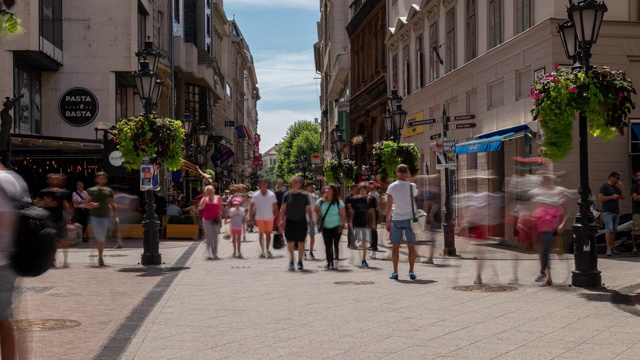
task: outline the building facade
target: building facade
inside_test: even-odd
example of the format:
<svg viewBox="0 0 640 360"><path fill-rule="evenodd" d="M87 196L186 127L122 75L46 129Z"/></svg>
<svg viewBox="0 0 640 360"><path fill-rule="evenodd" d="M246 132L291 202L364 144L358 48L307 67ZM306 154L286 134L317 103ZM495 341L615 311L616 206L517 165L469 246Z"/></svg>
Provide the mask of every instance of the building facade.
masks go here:
<svg viewBox="0 0 640 360"><path fill-rule="evenodd" d="M437 173L433 138L442 132L443 107L449 116L473 115L453 124L469 124L448 132L448 136L456 138L458 143L457 174L488 171L496 175L496 179L452 181L458 192L473 191L504 191L506 178L524 172L517 169L512 158L516 156L540 156L539 141L544 135L532 118L529 91L535 76L553 71L555 65L571 66L565 55L555 27L567 18L565 3L551 0L480 1L468 0L411 0L407 1L393 1L388 10L389 24L386 42L389 48L388 60L391 64L388 73L389 82L404 98L402 105L408 113L407 120L419 116L438 119L437 123L403 129L403 141L416 143L421 153L421 174ZM592 63L626 71L630 80L640 81L640 2L635 0L608 0L609 11L605 15L598 42L594 45ZM590 180L592 192L596 193L610 171L620 172L627 188L631 186L632 173L640 164L636 155L630 153L634 130L605 143L597 138L589 137ZM575 189L580 184L577 124L574 128L574 151L566 159L551 165L550 170L566 172L559 185ZM497 142L490 152L477 147L465 146L466 141L495 137ZM504 218L505 213L509 213L514 201L506 195L507 206L498 212L487 216ZM503 229L489 235L508 237L510 232ZM637 108L631 117L638 120L640 113ZM623 211L630 209L630 203L624 202Z"/></svg>

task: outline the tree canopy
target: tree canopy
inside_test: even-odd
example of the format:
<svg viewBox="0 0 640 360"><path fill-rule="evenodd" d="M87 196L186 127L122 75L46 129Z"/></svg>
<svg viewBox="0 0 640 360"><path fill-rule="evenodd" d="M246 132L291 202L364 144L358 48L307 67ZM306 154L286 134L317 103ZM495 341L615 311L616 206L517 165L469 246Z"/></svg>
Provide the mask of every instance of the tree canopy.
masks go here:
<svg viewBox="0 0 640 360"><path fill-rule="evenodd" d="M277 163L275 171L275 175L279 178L287 180L293 175L297 173L295 169L296 162L300 159L303 153L307 153L309 163L311 163L310 155L320 153L321 149L320 134L320 129L317 125L310 121L304 120L299 120L289 127L286 134L278 148ZM311 170L311 166L308 167L308 174Z"/></svg>

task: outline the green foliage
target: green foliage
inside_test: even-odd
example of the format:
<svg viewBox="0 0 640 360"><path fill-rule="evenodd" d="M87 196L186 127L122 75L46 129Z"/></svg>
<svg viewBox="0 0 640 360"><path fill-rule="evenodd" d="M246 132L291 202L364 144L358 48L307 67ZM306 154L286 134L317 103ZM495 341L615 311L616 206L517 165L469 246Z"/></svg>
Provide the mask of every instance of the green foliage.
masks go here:
<svg viewBox="0 0 640 360"><path fill-rule="evenodd" d="M382 141L374 144L373 154L375 155L378 162L378 174L384 177L391 178L395 177L395 170L399 164L405 164L408 166L412 176L418 175L419 167L419 161L420 153L414 143L402 143L398 144L393 141Z"/></svg>
<svg viewBox="0 0 640 360"><path fill-rule="evenodd" d="M204 173L211 176L215 177L215 172L211 169L207 169L209 168L205 169L204 168L203 173Z"/></svg>
<svg viewBox="0 0 640 360"><path fill-rule="evenodd" d="M356 166L355 161L354 161L350 159L343 159L341 169L342 177L346 186L349 186L353 184L356 173Z"/></svg>
<svg viewBox="0 0 640 360"><path fill-rule="evenodd" d="M0 10L0 37L7 34L18 34L23 32L24 30L20 25L22 20L18 18L12 13L5 10Z"/></svg>
<svg viewBox="0 0 640 360"><path fill-rule="evenodd" d="M276 166L268 166L261 171L260 174L261 177L266 179L267 180L270 187L275 188L276 180L277 182L277 177L275 172L276 168Z"/></svg>
<svg viewBox="0 0 640 360"><path fill-rule="evenodd" d="M636 93L631 81L627 79L625 71L611 71L606 66L601 70L595 69L586 74L580 69L571 71L560 68L556 65L555 71L535 80L533 86L530 91L534 104L532 111L534 120L539 120L544 132L545 138L542 143L543 154L554 162L564 159L570 152L572 148L572 134L573 122L578 111L587 117L590 134L595 137L601 137L605 140L609 140L615 136L616 131L622 135L627 124L627 117L635 107L630 95Z"/></svg>
<svg viewBox="0 0 640 360"><path fill-rule="evenodd" d="M122 119L117 125L115 131L115 139L118 148L122 153L125 161L124 166L128 169L134 169L139 167L142 163L142 158L145 156L156 159L156 163L164 164L168 168L172 170L178 169L181 165L184 154L183 144L184 132L180 121L167 118L163 118L138 116L126 119Z"/></svg>
<svg viewBox="0 0 640 360"><path fill-rule="evenodd" d="M323 168L324 175L326 183L332 183L336 184L340 183L342 178L341 163L339 160L333 158L325 160Z"/></svg>
<svg viewBox="0 0 640 360"><path fill-rule="evenodd" d="M289 127L286 134L278 148L277 163L275 171L276 177L288 180L295 172L295 164L301 157L302 153L306 153L308 157L315 153L320 153L321 148L320 137L320 130L318 126L309 121L299 120ZM312 160L309 157L309 162ZM310 171L311 167L307 170Z"/></svg>

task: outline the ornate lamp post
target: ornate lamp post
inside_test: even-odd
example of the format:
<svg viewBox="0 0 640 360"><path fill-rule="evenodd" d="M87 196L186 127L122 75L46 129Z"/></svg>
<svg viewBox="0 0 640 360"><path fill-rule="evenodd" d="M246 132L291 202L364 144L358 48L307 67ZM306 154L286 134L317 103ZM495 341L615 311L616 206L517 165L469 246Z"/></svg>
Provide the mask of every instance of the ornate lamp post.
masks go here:
<svg viewBox="0 0 640 360"><path fill-rule="evenodd" d="M206 125L205 124L201 124L198 129L197 133L198 151L198 161L200 165L204 168L206 168L207 157L206 155L209 149L208 146L208 142L210 134Z"/></svg>
<svg viewBox="0 0 640 360"><path fill-rule="evenodd" d="M402 98L397 93L396 89L391 90L391 94L388 98L388 102L389 112L385 113L383 117L385 123L385 127L387 128L390 140L395 141L399 143L401 139L401 132L403 128L407 113L402 107Z"/></svg>
<svg viewBox="0 0 640 360"><path fill-rule="evenodd" d="M572 285L578 287L601 287L601 273L597 267L598 256L596 246L596 235L598 227L594 222L594 217L591 211L592 202L590 198L592 194L589 184L588 143L587 133L588 127L586 115L580 112L579 117L580 184L579 189L580 198L577 203L579 210L572 227L575 239L575 268L572 272ZM592 0L582 0L577 3L571 1L567 11L569 19L556 27L560 35L565 52L568 58L574 60L574 68L582 68L585 73L590 72L591 46L596 43L604 14L608 10L604 2L599 2Z"/></svg>
<svg viewBox="0 0 640 360"><path fill-rule="evenodd" d="M334 135L333 137L332 144L334 148L334 152L337 158L340 160L342 159L343 151L345 145L344 132L344 131L337 123L332 131Z"/></svg>
<svg viewBox="0 0 640 360"><path fill-rule="evenodd" d="M307 156L306 152L303 151L299 160L296 161L296 170L302 172L303 179L306 180L307 169L309 165L308 157Z"/></svg>
<svg viewBox="0 0 640 360"><path fill-rule="evenodd" d="M139 69L133 73L134 79L139 96L144 106L144 116L148 121L155 113L154 108L156 107L163 83L158 77L156 70L161 55L153 47L153 43L149 37L144 44L144 48L135 53L139 60ZM163 262L159 250L159 229L160 223L155 212L155 196L153 188L145 190L146 207L146 212L142 222L144 233L143 246L144 250L141 256L141 265L159 265Z"/></svg>

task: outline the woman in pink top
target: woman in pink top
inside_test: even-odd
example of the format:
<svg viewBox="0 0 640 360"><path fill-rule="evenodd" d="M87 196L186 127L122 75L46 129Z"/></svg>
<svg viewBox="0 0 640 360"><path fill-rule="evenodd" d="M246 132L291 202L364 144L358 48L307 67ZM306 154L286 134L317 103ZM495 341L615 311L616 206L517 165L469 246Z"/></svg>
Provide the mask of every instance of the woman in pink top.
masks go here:
<svg viewBox="0 0 640 360"><path fill-rule="evenodd" d="M199 204L198 209L202 215L203 222L203 226L205 234L207 247L207 260L213 260L218 258L217 253L218 238L222 224L221 217L226 217L224 206L220 197L216 195L213 186L206 186L204 190L204 195Z"/></svg>

